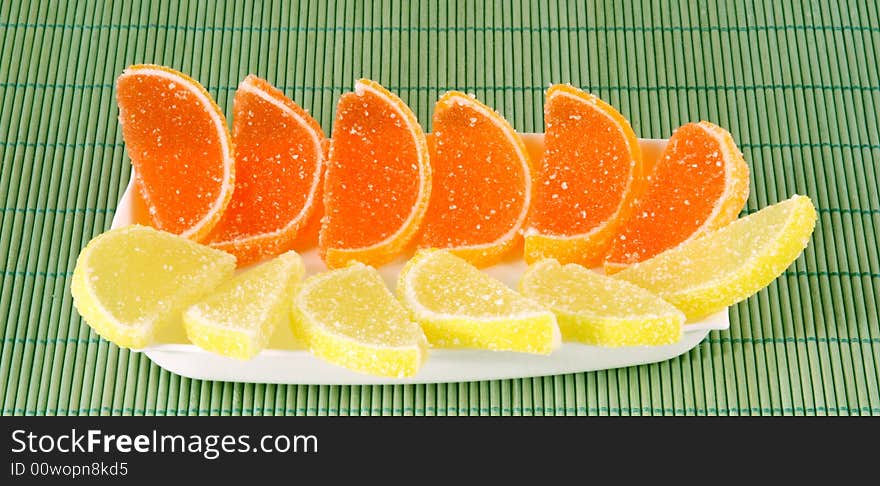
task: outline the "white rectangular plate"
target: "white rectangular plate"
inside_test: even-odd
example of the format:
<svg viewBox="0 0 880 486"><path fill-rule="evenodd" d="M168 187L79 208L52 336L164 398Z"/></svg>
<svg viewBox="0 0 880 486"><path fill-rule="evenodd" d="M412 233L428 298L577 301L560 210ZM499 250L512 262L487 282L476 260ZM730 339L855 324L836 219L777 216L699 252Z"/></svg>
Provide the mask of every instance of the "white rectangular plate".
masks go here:
<svg viewBox="0 0 880 486"><path fill-rule="evenodd" d="M253 359L243 362L207 352L189 343L180 325L162 331L155 344L141 350L156 364L172 372L195 379L288 384L403 384L471 381L540 376L615 368L663 361L685 353L701 342L711 330L723 330L729 327L728 313L726 309L699 322L687 323L680 341L670 345L608 348L567 342L549 356L507 352L432 349L423 367L415 377L406 379L390 379L361 374L327 363L311 355L295 340L289 328L278 329L266 349ZM134 173L132 169L131 179L118 205L112 224L113 229L135 223L148 224L148 217L142 201L134 187ZM515 258L485 270L491 275L514 288L526 267L520 257ZM302 254L308 275L327 270L316 248ZM665 145L666 140L640 139L645 159L655 159ZM392 290L405 258L379 269ZM522 134L531 153L539 157L543 142L543 134Z"/></svg>

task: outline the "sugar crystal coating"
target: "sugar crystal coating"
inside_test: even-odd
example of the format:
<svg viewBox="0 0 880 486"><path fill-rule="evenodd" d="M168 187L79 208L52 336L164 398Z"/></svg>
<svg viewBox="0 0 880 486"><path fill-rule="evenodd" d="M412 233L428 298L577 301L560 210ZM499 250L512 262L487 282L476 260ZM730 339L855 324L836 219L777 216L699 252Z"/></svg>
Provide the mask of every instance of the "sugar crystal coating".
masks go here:
<svg viewBox="0 0 880 486"><path fill-rule="evenodd" d="M448 249L475 264L483 266L497 262L516 241L530 203L531 193L531 162L520 137L501 116L478 101L462 93L450 91L436 103L433 121L433 132L429 140L433 173L433 196L428 206L420 243L420 247Z"/></svg>
<svg viewBox="0 0 880 486"><path fill-rule="evenodd" d="M397 289L398 297L422 328L434 347L476 348L548 354L559 345L559 333L554 315L540 304L524 297L465 261L445 250L420 250L399 275Z"/></svg>
<svg viewBox="0 0 880 486"><path fill-rule="evenodd" d="M563 339L597 345L608 346L661 345L677 342L680 338L685 317L683 313L656 295L627 282L611 278L575 264L560 265L556 260L543 260L532 265L524 275L520 283L520 289L523 294L550 308L557 316Z"/></svg>
<svg viewBox="0 0 880 486"><path fill-rule="evenodd" d="M814 206L809 198L797 195L785 201L772 205L702 237L694 239L626 269L614 276L654 292L683 311L690 320L696 320L745 299L766 286L783 272L801 253L807 245L817 218Z"/></svg>
<svg viewBox="0 0 880 486"><path fill-rule="evenodd" d="M586 101L591 95L554 94L548 95L546 111L547 129L545 133L545 151L537 176L536 198L534 211L540 213L530 220L530 227L542 233L566 236L588 233L597 226L604 223L618 211L634 176L640 176L641 169L633 160L639 152L638 143L630 144L636 139L627 123L623 128L618 120Z"/></svg>
<svg viewBox="0 0 880 486"><path fill-rule="evenodd" d="M161 66L143 65L129 67L117 80L116 91L120 122L127 151L136 172L136 187L147 205L153 226L169 232L200 240L213 228L231 197L234 180L233 151L225 119L221 111L201 85L183 74Z"/></svg>
<svg viewBox="0 0 880 486"><path fill-rule="evenodd" d="M209 295L186 310L183 317L187 335L193 343L209 351L242 360L253 358L266 346L272 334L279 325L287 324L289 314L289 306L296 287L304 273L302 261L298 254L291 251L247 270L222 284Z"/></svg>
<svg viewBox="0 0 880 486"><path fill-rule="evenodd" d="M163 326L179 324L180 314L185 308L231 275L235 266L234 256L146 226L132 225L103 233L95 238L80 252L74 272L72 290L75 305L82 316L100 335L122 347L140 348L151 343L155 332Z"/></svg>
<svg viewBox="0 0 880 486"><path fill-rule="evenodd" d="M645 183L642 155L635 133L625 118L611 106L592 95L567 85L555 85L548 90L545 108L546 131L544 138L545 150L539 166L535 188L535 198L526 234L525 258L529 263L545 258L554 258L564 263L577 263L592 267L601 265L620 222L628 215L632 205Z"/></svg>
<svg viewBox="0 0 880 486"><path fill-rule="evenodd" d="M427 352L427 343L420 327L412 322L409 315L387 288L377 270L359 263L353 263L348 267L313 276L306 280L294 300L292 326L295 335L308 345L312 353L332 363L360 372L384 376L399 377L412 376L419 370Z"/></svg>
<svg viewBox="0 0 880 486"><path fill-rule="evenodd" d="M734 220L744 205L748 196L748 168L729 133L713 124L703 122L687 124L676 130L651 172L651 180L629 218L622 223L620 232L615 239L607 260L610 264L624 265L642 261L697 236L721 227Z"/></svg>
<svg viewBox="0 0 880 486"><path fill-rule="evenodd" d="M208 238L211 245L237 255L239 265L245 265L264 258L277 255L291 248L319 206L326 145L326 140L319 124L301 108L266 81L251 75L243 81L236 92L234 100L234 138L236 149L236 183L232 198L225 212Z"/></svg>
<svg viewBox="0 0 880 486"><path fill-rule="evenodd" d="M340 267L351 261L380 265L392 260L413 237L422 219L431 189L431 173L424 134L410 109L398 98L371 80L360 80L356 87L356 92L343 94L338 103L326 176L324 201L325 211L320 238L322 254L330 267Z"/></svg>

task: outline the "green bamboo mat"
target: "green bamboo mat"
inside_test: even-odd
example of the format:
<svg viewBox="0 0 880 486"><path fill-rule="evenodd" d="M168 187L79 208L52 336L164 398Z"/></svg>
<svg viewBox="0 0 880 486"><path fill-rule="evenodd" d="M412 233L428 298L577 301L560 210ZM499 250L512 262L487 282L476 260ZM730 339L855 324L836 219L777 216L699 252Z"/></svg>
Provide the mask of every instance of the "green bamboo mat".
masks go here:
<svg viewBox="0 0 880 486"><path fill-rule="evenodd" d="M429 1L109 2L0 1L0 151L3 160L0 175L0 265L4 269L0 302L0 402L3 414L256 414L462 414L759 415L776 414L857 415L880 414L880 326L878 320L880 209L878 186L880 151L880 15L877 2L579 1L505 2ZM589 89L621 109L642 137L666 137L681 123L707 118L730 129L753 169L747 213L799 192L813 197L821 215L811 246L786 273L758 295L730 309L731 330L713 333L689 354L655 365L542 378L416 386L285 386L197 381L164 371L144 357L101 341L77 316L68 291L76 255L89 239L108 228L130 172L117 120L113 83L126 64L158 62L181 70L202 82L228 113L236 84L249 72L266 77L313 114L329 134L337 96L363 76L375 79L401 95L428 129L433 103L446 89L466 89L500 111L520 131L542 131L543 92L550 83L567 82Z"/></svg>

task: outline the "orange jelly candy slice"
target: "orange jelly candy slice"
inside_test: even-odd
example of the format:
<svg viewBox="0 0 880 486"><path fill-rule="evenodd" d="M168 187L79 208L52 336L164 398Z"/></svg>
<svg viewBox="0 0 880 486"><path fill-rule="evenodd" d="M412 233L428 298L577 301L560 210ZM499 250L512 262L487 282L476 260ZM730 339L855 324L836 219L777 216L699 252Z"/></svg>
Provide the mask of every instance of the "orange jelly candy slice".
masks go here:
<svg viewBox="0 0 880 486"><path fill-rule="evenodd" d="M343 94L338 103L325 182L324 206L325 211L320 232L319 245L325 263L331 268L342 267L354 261L378 267L396 258L414 237L423 218L431 191L431 172L425 135L414 114L404 102L374 81L363 79L356 83L355 92Z"/></svg>
<svg viewBox="0 0 880 486"><path fill-rule="evenodd" d="M424 248L443 248L477 266L487 266L496 263L521 240L520 232L527 215L531 199L531 163L528 152L521 138L503 117L471 96L453 91L445 94L436 104L433 119L433 130L429 144L434 177L433 195L429 205L419 245Z"/></svg>
<svg viewBox="0 0 880 486"><path fill-rule="evenodd" d="M234 98L233 138L236 146L236 183L232 198L225 213L208 238L211 246L235 255L240 266L284 253L293 247L301 232L313 218L320 194L327 142L321 127L308 113L265 80L250 75L240 84Z"/></svg>
<svg viewBox="0 0 880 486"><path fill-rule="evenodd" d="M612 273L634 263L643 261L701 235L720 228L734 220L745 205L749 191L749 169L729 132L714 124L705 121L683 125L675 131L651 172L645 194L641 196L630 216L622 225L604 265L606 272Z"/></svg>
<svg viewBox="0 0 880 486"><path fill-rule="evenodd" d="M546 258L553 258L564 264L574 263L590 267L601 266L620 221L628 215L634 200L644 185L642 153L634 131L622 114L599 98L568 85L555 85L548 90L545 107L545 148L536 179L535 198L525 239L525 260L530 263Z"/></svg>
<svg viewBox="0 0 880 486"><path fill-rule="evenodd" d="M136 174L136 186L149 211L152 225L159 229L198 241L208 234L220 218L232 196L234 180L234 150L224 116L210 95L200 84L184 74L163 66L151 65L132 65L120 75L116 83L119 118L126 147Z"/></svg>

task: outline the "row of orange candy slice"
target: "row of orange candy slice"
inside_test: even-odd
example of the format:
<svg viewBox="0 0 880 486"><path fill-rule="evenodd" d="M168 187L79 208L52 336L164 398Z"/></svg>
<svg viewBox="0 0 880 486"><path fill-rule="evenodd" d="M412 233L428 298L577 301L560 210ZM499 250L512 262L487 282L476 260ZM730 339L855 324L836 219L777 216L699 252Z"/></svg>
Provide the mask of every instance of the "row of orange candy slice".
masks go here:
<svg viewBox="0 0 880 486"><path fill-rule="evenodd" d="M548 258L615 271L722 226L736 218L748 196L748 168L728 131L708 122L686 124L675 131L656 161L643 156L640 143L628 121L607 102L568 85L554 85L546 92L544 144L526 143L504 118L472 96L453 91L442 96L434 108L432 133L426 136L413 112L402 100L372 80L357 80L354 92L343 94L338 102L332 136L329 143L317 122L304 110L265 80L250 75L238 86L233 103L233 131L230 135L222 112L202 86L185 75L160 65L130 66L117 80L117 97L123 136L136 173L136 185L155 227L231 252L242 266L293 249L304 250L317 244L326 263L331 269L356 261L380 267L415 247L445 248L481 267L523 254L527 262Z"/></svg>

